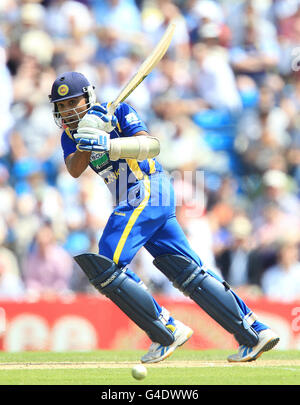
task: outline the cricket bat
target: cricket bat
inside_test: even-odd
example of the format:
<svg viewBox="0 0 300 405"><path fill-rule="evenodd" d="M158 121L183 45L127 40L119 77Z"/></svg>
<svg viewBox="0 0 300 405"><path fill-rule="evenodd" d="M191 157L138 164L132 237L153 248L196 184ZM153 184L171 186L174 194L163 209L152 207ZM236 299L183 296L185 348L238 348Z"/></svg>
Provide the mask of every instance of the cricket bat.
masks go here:
<svg viewBox="0 0 300 405"><path fill-rule="evenodd" d="M174 33L175 27L175 23L171 22L160 40L149 56L147 58L141 65L139 69L123 88L114 100L108 104L108 112L113 115L115 111L119 104L125 100L135 89L149 74L155 67L165 54L171 42Z"/></svg>

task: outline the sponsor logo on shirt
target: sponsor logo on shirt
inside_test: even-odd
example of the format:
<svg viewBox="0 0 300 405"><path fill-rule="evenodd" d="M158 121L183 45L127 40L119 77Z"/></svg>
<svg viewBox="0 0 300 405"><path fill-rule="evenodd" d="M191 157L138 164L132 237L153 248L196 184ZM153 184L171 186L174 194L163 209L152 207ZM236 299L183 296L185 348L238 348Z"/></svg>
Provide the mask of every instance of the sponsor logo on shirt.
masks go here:
<svg viewBox="0 0 300 405"><path fill-rule="evenodd" d="M98 153L93 152L91 156L90 161L92 165L95 169L100 169L108 163L109 161L108 155L104 152Z"/></svg>
<svg viewBox="0 0 300 405"><path fill-rule="evenodd" d="M125 119L128 124L132 124L140 122L140 121L137 115L133 112L130 113L125 116Z"/></svg>

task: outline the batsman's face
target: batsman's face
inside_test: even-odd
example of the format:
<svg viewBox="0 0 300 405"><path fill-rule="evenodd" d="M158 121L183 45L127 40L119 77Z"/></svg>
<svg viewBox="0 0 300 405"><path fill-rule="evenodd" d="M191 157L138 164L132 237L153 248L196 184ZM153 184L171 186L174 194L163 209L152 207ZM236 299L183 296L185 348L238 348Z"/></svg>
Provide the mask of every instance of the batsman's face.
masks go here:
<svg viewBox="0 0 300 405"><path fill-rule="evenodd" d="M57 102L57 106L58 112L62 118L63 124L70 128L70 130L76 130L79 122L83 117L88 110L89 106L86 102L85 96L80 96Z"/></svg>

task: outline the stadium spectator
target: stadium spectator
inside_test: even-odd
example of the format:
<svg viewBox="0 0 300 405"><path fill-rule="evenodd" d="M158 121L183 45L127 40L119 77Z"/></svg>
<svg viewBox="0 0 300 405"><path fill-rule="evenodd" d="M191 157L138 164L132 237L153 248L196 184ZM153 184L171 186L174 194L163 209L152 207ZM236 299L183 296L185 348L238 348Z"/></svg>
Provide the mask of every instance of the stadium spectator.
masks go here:
<svg viewBox="0 0 300 405"><path fill-rule="evenodd" d="M290 130L291 120L287 113L281 106L277 105L275 91L267 86L262 86L258 88L257 97L257 102L254 108L248 107L238 120L237 129L236 149L242 160L245 173L258 174L264 173L266 170L271 169L278 157L284 155L289 148L292 141Z"/></svg>
<svg viewBox="0 0 300 405"><path fill-rule="evenodd" d="M262 211L266 207L273 205L278 206L285 215L289 215L297 224L300 210L299 200L294 192L294 184L292 178L284 172L280 170L270 169L263 174L262 181L262 192L254 199L252 208L251 217L255 223L259 222L262 215Z"/></svg>
<svg viewBox="0 0 300 405"><path fill-rule="evenodd" d="M41 222L41 217L37 209L38 205L35 196L29 192L25 192L16 197L15 206L15 214L9 224L11 237L11 244L18 258L21 268L21 272L23 275L23 261L29 249Z"/></svg>
<svg viewBox="0 0 300 405"><path fill-rule="evenodd" d="M224 249L217 253L216 258L216 262L219 267L224 279L228 280L228 283L235 288L252 284L250 272L250 254L253 249L253 242L251 238L252 225L246 215L238 214L240 215L235 216L231 223L229 228L231 241Z"/></svg>
<svg viewBox="0 0 300 405"><path fill-rule="evenodd" d="M194 25L191 25L190 34L191 40L193 44L199 37L199 29L201 37L201 26L208 24L216 24L219 28L219 37L218 37L220 45L227 48L230 44L231 40L231 31L225 19L224 6L213 0L198 0L190 2L187 6L188 10L187 15L188 21L192 20Z"/></svg>
<svg viewBox="0 0 300 405"><path fill-rule="evenodd" d="M70 39L78 34L78 32L88 35L91 33L94 27L95 19L88 6L81 2L69 0L51 0L48 4L45 10L47 18L45 20L45 27L55 44L55 53L65 52L65 41Z"/></svg>
<svg viewBox="0 0 300 405"><path fill-rule="evenodd" d="M0 299L7 300L13 300L20 299L24 298L25 292L23 282L21 277L19 265L17 257L13 251L6 246L7 243L8 229L4 221L0 219Z"/></svg>
<svg viewBox="0 0 300 405"><path fill-rule="evenodd" d="M196 90L197 94L207 103L208 107L217 110L226 110L235 113L240 111L241 107L241 101L237 90L236 83L228 58L227 49L219 44L220 29L219 25L212 23L206 23L201 26L200 33L200 39L193 47L193 55L195 62L195 69L194 73Z"/></svg>
<svg viewBox="0 0 300 405"><path fill-rule="evenodd" d="M102 26L108 27L117 30L121 35L132 34L140 34L142 28L141 23L141 15L139 10L134 0L103 0L100 2L96 0L90 0L91 9L93 13L97 25Z"/></svg>
<svg viewBox="0 0 300 405"><path fill-rule="evenodd" d="M73 269L73 264L71 256L67 252L57 241L51 223L44 223L38 230L36 234L32 245L24 261L23 274L28 296L30 297L47 298L57 295L65 294L69 292L69 287Z"/></svg>
<svg viewBox="0 0 300 405"><path fill-rule="evenodd" d="M178 219L186 233L192 247L199 252L199 256L203 258L208 267L218 274L221 274L221 270L218 266L216 258L220 253L227 248L230 242L230 235L228 227L232 220L234 213L233 207L224 202L216 202L204 210L199 208L198 210L186 204L181 205L178 209Z"/></svg>
<svg viewBox="0 0 300 405"><path fill-rule="evenodd" d="M280 49L276 32L276 27L260 12L259 7L253 0L248 0L239 4L231 9L232 15L229 19L229 25L232 35L232 41L230 53L230 59L234 70L236 74L247 74L259 84L263 84L266 74L277 66L279 62Z"/></svg>
<svg viewBox="0 0 300 405"><path fill-rule="evenodd" d="M266 270L262 278L262 288L265 295L270 299L285 302L289 302L300 299L300 273L299 250L298 243L287 241L280 244L278 251L278 260L276 264Z"/></svg>
<svg viewBox="0 0 300 405"><path fill-rule="evenodd" d="M21 33L17 33L19 40L19 47L23 54L34 58L42 65L49 65L52 61L54 50L54 44L50 35L44 30L45 10L43 6L37 2L33 3L29 2L21 5L20 10L20 25L17 26L16 30L20 29Z"/></svg>
<svg viewBox="0 0 300 405"><path fill-rule="evenodd" d="M176 31L174 35L168 51L172 56L175 59L186 65L189 61L191 49L190 50L189 42L190 42L187 23L180 9L173 1L167 0L157 0L153 3L156 7L157 25L153 24L153 23L147 27L145 19L144 22L145 30L151 35L153 44L157 42L170 22L174 21L176 25ZM147 15L147 9L142 11Z"/></svg>

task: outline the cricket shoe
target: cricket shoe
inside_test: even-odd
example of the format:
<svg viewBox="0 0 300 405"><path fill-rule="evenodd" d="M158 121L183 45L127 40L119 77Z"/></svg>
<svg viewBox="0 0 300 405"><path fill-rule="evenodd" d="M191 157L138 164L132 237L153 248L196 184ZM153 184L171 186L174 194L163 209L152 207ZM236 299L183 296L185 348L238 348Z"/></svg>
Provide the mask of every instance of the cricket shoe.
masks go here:
<svg viewBox="0 0 300 405"><path fill-rule="evenodd" d="M190 339L193 334L193 330L179 321L175 320L175 325L167 325L168 329L172 329L175 339L171 345L167 346L163 346L158 343L152 343L149 350L141 359L141 363L156 363L161 361L165 359L171 355L177 347L181 346Z"/></svg>
<svg viewBox="0 0 300 405"><path fill-rule="evenodd" d="M239 346L238 353L229 356L227 359L230 362L248 362L256 360L259 357L265 352L270 350L275 347L275 345L279 342L280 338L270 329L265 329L259 333L259 339L257 345L250 347L243 345Z"/></svg>

